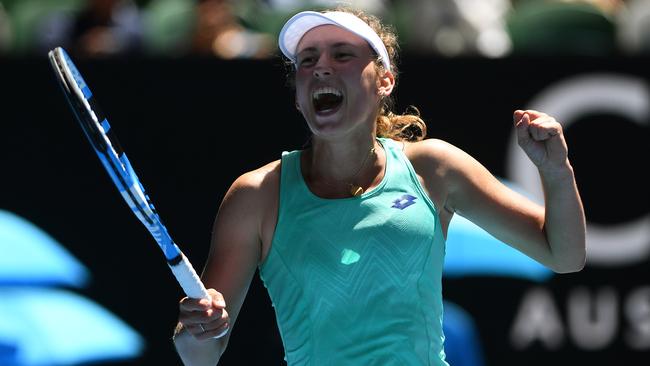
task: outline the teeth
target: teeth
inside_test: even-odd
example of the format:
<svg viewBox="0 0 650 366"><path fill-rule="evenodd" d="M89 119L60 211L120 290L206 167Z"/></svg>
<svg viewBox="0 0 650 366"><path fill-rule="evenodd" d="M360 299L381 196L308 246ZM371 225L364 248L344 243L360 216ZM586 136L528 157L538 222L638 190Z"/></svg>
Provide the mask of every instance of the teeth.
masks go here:
<svg viewBox="0 0 650 366"><path fill-rule="evenodd" d="M312 95L313 99L317 99L319 97L324 94L333 94L337 96L341 96L342 94L340 91L331 87L322 87L315 90L314 91Z"/></svg>

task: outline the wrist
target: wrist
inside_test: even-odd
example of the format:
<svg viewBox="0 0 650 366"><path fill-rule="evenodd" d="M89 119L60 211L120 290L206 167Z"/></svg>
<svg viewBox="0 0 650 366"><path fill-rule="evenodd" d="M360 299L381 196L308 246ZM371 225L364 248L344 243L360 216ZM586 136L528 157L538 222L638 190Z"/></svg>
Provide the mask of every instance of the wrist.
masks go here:
<svg viewBox="0 0 650 366"><path fill-rule="evenodd" d="M559 181L572 181L575 179L573 167L567 158L563 164L548 166L539 166L538 169L539 173L543 180L556 182Z"/></svg>

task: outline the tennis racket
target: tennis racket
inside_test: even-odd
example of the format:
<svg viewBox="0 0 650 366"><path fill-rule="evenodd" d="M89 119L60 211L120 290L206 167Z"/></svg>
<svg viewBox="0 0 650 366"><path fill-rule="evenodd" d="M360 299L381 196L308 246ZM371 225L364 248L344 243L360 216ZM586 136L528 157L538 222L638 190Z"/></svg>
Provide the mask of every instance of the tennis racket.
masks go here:
<svg viewBox="0 0 650 366"><path fill-rule="evenodd" d="M161 249L172 272L185 293L188 297L200 299L204 298L210 300L209 295L193 267L189 261L172 239L162 222L155 208L118 142L114 132L105 116L101 113L96 100L82 76L67 53L60 46L48 52L48 56L58 82L76 118L113 182L133 212L149 231Z"/></svg>

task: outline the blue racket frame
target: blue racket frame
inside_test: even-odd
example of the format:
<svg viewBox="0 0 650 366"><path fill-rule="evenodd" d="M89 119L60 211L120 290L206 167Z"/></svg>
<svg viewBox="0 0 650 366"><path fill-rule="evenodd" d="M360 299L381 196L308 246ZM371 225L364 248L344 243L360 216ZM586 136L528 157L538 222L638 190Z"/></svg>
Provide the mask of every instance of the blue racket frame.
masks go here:
<svg viewBox="0 0 650 366"><path fill-rule="evenodd" d="M180 249L174 242L160 218L156 210L117 139L107 119L101 111L92 92L67 52L60 46L49 52L48 56L56 77L76 118L90 143L110 177L129 207L152 235L162 251L168 264L184 291L189 297L210 299L209 295L192 266Z"/></svg>

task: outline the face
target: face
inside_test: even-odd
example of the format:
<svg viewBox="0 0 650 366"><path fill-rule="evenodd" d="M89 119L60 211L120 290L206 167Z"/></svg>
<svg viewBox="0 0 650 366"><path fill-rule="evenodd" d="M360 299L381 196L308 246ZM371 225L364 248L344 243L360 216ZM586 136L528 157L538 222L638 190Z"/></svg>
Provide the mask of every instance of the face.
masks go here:
<svg viewBox="0 0 650 366"><path fill-rule="evenodd" d="M374 124L380 103L380 93L391 93L384 90L386 78L380 78L375 63L375 56L369 44L362 38L342 28L331 25L323 25L308 31L299 42L297 49L296 94L297 105L314 135L322 137L329 136L339 136L353 130L366 131L374 131Z"/></svg>

